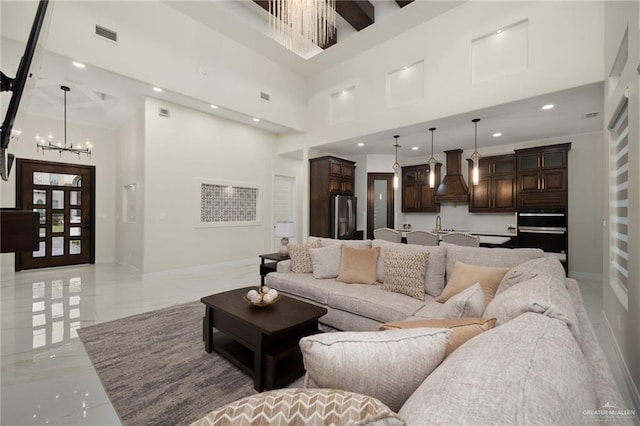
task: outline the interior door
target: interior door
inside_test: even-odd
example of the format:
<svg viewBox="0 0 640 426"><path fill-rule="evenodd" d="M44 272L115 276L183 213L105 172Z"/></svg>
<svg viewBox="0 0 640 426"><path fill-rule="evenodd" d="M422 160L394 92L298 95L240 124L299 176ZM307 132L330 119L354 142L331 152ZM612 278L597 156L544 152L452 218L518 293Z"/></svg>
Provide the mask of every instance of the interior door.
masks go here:
<svg viewBox="0 0 640 426"><path fill-rule="evenodd" d="M373 239L373 230L384 227L394 229L394 206L395 202L393 184L394 173L368 173L367 178L367 238Z"/></svg>
<svg viewBox="0 0 640 426"><path fill-rule="evenodd" d="M16 253L15 270L71 265L95 262L95 229L94 225L95 195L95 167L41 161L18 159L16 181L16 205L23 210L32 210L39 213L39 251Z"/></svg>

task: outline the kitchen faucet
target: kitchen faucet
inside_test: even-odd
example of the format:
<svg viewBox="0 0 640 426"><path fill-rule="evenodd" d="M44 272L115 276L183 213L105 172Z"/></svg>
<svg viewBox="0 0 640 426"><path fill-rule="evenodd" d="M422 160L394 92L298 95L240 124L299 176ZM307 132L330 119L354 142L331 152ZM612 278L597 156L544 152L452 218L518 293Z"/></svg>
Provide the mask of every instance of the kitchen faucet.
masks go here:
<svg viewBox="0 0 640 426"><path fill-rule="evenodd" d="M437 232L441 231L441 218L439 214L436 218L435 231Z"/></svg>

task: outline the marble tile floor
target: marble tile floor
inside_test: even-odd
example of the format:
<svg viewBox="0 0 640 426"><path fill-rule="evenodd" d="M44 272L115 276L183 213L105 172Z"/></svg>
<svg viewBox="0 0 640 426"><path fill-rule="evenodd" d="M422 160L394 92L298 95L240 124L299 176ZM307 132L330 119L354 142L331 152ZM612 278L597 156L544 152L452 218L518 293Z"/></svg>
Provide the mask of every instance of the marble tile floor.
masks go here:
<svg viewBox="0 0 640 426"><path fill-rule="evenodd" d="M77 328L124 317L198 299L206 295L239 287L259 284L258 262L247 261L141 276L135 272L115 264L102 264L57 268L2 274L1 289L1 388L0 425L69 425L118 425L120 422L76 333ZM629 394L623 387L623 377L602 315L600 282L581 279L581 287L590 319L604 349L622 393L631 408Z"/></svg>

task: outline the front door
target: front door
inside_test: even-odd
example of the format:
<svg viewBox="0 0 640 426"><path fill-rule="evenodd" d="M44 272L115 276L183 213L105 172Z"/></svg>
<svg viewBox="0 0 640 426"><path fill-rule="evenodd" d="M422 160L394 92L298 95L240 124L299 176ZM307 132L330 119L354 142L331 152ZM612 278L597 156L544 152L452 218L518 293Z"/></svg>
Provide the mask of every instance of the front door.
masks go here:
<svg viewBox="0 0 640 426"><path fill-rule="evenodd" d="M94 263L95 259L94 219L95 201L94 193L95 189L95 167L32 160L18 159L16 181L16 206L22 210L32 210L39 213L39 251L16 253L15 270L60 266L88 263Z"/></svg>

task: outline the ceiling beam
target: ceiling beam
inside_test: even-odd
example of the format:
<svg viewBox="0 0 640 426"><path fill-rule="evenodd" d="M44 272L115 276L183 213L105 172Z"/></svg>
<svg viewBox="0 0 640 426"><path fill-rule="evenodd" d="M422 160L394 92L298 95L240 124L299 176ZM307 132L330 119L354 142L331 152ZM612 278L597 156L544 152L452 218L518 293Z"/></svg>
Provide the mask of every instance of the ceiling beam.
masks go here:
<svg viewBox="0 0 640 426"><path fill-rule="evenodd" d="M362 30L375 22L375 7L367 0L336 0L336 11L353 27L358 31Z"/></svg>
<svg viewBox="0 0 640 426"><path fill-rule="evenodd" d="M396 0L396 2L401 8L413 2L415 0Z"/></svg>
<svg viewBox="0 0 640 426"><path fill-rule="evenodd" d="M337 43L337 29L334 28L333 34L331 36L329 40L325 44L319 45L320 48L325 49ZM254 0L252 1L261 7L268 12L269 12L269 6L270 0ZM339 3L340 0L338 0Z"/></svg>

